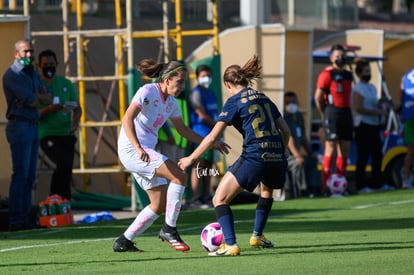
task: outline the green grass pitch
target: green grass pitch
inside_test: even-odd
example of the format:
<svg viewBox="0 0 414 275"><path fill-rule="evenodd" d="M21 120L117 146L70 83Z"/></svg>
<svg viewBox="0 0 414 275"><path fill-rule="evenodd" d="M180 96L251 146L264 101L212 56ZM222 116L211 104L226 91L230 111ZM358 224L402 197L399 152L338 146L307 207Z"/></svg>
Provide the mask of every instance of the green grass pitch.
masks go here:
<svg viewBox="0 0 414 275"><path fill-rule="evenodd" d="M267 238L275 242L276 246L272 249L252 249L248 243L252 230L255 204L236 205L232 207L236 224L237 241L241 248L241 255L234 257L208 257L206 252L201 248L199 236L202 228L209 223L216 220L212 209L182 211L178 223L181 236L191 247L190 252L176 252L156 237L163 220L163 216L142 236L135 239L137 245L145 253L113 253L112 248L113 241L125 230L132 220L128 219L77 225L50 229L0 233L0 274L251 274L414 274L414 190L399 190L338 198L322 198L289 200L282 202L274 202L271 214L265 232Z"/></svg>

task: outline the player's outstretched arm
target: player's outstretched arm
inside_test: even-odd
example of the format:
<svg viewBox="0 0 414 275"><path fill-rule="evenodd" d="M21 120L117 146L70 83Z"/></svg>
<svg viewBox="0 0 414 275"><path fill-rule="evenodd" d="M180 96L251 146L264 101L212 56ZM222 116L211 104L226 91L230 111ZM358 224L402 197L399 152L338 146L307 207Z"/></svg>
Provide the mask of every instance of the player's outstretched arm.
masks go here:
<svg viewBox="0 0 414 275"><path fill-rule="evenodd" d="M179 167L183 170L192 165L196 159L197 159L208 150L212 148L216 149L223 153L228 153L231 148L229 145L219 140L223 133L227 125L223 122L219 121L215 125L211 131L202 141L198 147L194 150L192 154L187 157L181 158L178 163Z"/></svg>
<svg viewBox="0 0 414 275"><path fill-rule="evenodd" d="M175 119L170 119L174 127L180 135L184 137L190 141L194 143L199 144L201 143L203 138L192 130L192 129L186 126L183 121L182 118L173 118Z"/></svg>

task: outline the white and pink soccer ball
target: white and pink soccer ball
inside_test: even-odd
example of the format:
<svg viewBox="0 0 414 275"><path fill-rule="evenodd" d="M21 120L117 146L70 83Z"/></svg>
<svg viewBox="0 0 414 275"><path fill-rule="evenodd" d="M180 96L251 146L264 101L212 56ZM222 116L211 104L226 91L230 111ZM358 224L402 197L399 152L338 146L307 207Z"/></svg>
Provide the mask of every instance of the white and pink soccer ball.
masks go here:
<svg viewBox="0 0 414 275"><path fill-rule="evenodd" d="M333 197L341 197L345 191L346 191L348 186L346 178L342 174L334 173L329 176L327 180L327 186L329 189Z"/></svg>
<svg viewBox="0 0 414 275"><path fill-rule="evenodd" d="M217 250L222 242L224 238L220 224L218 222L214 222L209 224L205 226L201 232L201 233L200 237L202 246L205 250L209 252L213 252Z"/></svg>

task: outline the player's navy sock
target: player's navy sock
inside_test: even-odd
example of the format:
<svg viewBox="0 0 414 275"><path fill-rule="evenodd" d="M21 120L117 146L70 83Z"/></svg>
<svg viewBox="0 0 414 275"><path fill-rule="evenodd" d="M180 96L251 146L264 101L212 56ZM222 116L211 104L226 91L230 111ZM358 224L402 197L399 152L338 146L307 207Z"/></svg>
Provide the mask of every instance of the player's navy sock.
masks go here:
<svg viewBox="0 0 414 275"><path fill-rule="evenodd" d="M231 209L228 205L220 205L216 207L215 206L215 211L218 222L219 222L223 232L225 239L225 243L229 245L232 245L236 243L236 238L234 228L234 222L233 215Z"/></svg>
<svg viewBox="0 0 414 275"><path fill-rule="evenodd" d="M266 198L260 197L257 204L256 211L254 227L254 229L253 233L259 236L263 234L263 231L268 219L269 213L270 213L273 202L273 198Z"/></svg>

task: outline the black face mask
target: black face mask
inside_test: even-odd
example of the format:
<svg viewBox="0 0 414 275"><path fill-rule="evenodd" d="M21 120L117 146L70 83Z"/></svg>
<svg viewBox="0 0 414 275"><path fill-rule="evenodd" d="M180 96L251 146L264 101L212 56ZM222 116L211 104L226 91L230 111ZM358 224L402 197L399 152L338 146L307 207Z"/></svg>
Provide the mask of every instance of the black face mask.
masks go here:
<svg viewBox="0 0 414 275"><path fill-rule="evenodd" d="M52 67L54 66L50 67L46 67L42 68L43 75L47 78L49 79L53 78L56 72L56 67Z"/></svg>
<svg viewBox="0 0 414 275"><path fill-rule="evenodd" d="M361 75L361 80L366 81L364 82L369 82L371 78L371 75Z"/></svg>
<svg viewBox="0 0 414 275"><path fill-rule="evenodd" d="M346 63L346 59L343 57L335 60L335 64L340 68L344 67L344 66Z"/></svg>

